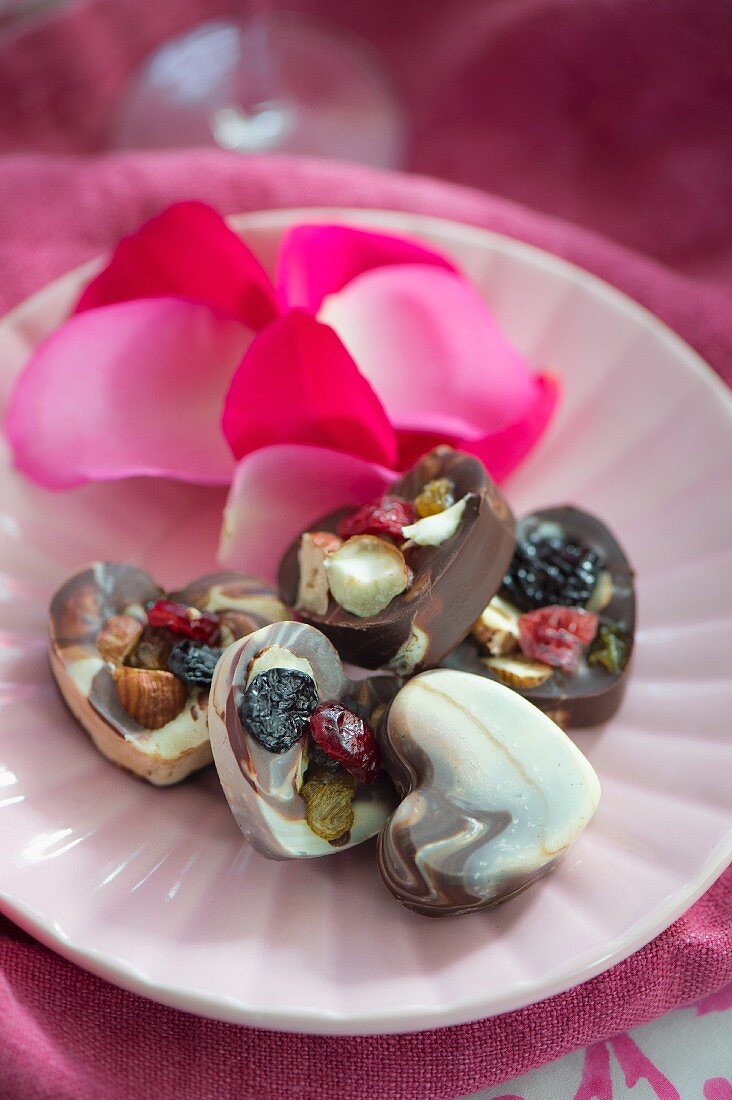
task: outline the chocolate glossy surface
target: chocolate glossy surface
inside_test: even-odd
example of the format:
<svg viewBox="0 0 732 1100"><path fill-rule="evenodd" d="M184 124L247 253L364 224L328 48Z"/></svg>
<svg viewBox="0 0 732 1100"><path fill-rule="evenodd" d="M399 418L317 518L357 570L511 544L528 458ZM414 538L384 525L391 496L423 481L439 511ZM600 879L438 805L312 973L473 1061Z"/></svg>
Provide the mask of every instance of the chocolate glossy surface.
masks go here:
<svg viewBox="0 0 732 1100"><path fill-rule="evenodd" d="M495 906L523 890L551 870L588 823L599 801L599 783L591 766L565 733L537 708L505 686L463 672L441 669L427 672L410 680L395 698L379 731L383 759L403 799L379 835L378 866L385 885L404 906L426 916L460 915Z"/></svg>
<svg viewBox="0 0 732 1100"><path fill-rule="evenodd" d="M346 675L336 650L322 633L307 624L285 621L258 631L227 648L219 663L212 682L209 712L209 731L214 759L225 796L243 835L260 853L273 860L329 855L375 836L396 803L395 791L385 773L368 785L358 784L354 801L354 824L349 835L336 842L327 842L310 830L305 819L305 803L299 793L307 765L307 733L285 753L273 753L264 748L242 724L238 703L246 688L251 664L274 646L310 666L321 702L334 698L359 708L370 725L376 725L386 704L394 697L400 682L394 677L385 675L353 680Z"/></svg>
<svg viewBox="0 0 732 1100"><path fill-rule="evenodd" d="M377 616L362 619L343 610L331 597L325 615L302 614L301 618L322 630L337 648L343 659L368 669L390 664L399 672L408 673L436 665L465 635L499 586L512 555L514 543L514 521L510 508L478 459L443 446L426 455L415 467L390 487L387 493L413 501L427 482L441 477L454 481L456 501L470 493L457 532L438 547L409 547L404 554L414 576L412 584ZM280 591L285 602L295 604L299 584L298 539L285 554L279 570ZM344 508L312 523L311 530L336 531L339 521L354 508Z"/></svg>
<svg viewBox="0 0 732 1100"><path fill-rule="evenodd" d="M626 664L618 673L610 673L601 666L589 664L584 654L574 672L566 673L557 669L541 686L520 693L543 710L549 713L564 727L591 727L607 721L619 707L624 693L631 664L636 612L635 607L634 572L620 543L600 519L572 506L559 506L534 512L518 521L516 529L517 538L533 534L562 534L586 543L599 554L612 580L612 595L609 603L599 614L599 622L616 624L629 638L631 649ZM495 680L499 679L485 664L477 644L469 637L442 661L445 667L471 672Z"/></svg>
<svg viewBox="0 0 732 1100"><path fill-rule="evenodd" d="M122 707L110 666L102 657L97 647L97 635L109 617L127 613L145 622L145 605L166 594L148 573L128 563L96 562L68 578L52 598L49 613L50 666L67 705L102 753L116 763L159 785L175 782L211 762L206 719L208 689L192 686L182 712L170 723L154 731L145 728ZM233 609L242 614L241 629L252 630L290 613L273 590L242 574L224 573L201 577L170 597L203 610Z"/></svg>

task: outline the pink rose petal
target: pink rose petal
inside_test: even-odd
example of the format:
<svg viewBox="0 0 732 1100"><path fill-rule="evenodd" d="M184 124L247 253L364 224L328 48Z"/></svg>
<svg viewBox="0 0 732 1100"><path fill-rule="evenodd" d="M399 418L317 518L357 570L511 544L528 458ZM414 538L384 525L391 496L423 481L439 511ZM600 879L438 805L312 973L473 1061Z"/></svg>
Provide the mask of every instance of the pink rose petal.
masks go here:
<svg viewBox="0 0 732 1100"><path fill-rule="evenodd" d="M293 540L320 517L344 505L360 505L377 498L398 475L394 471L350 455L315 447L281 445L267 447L248 455L238 464L226 506L218 558L222 566L239 570L270 580L275 579L280 559Z"/></svg>
<svg viewBox="0 0 732 1100"><path fill-rule="evenodd" d="M392 467L396 457L396 437L377 395L362 375L334 332L302 311L292 311L269 326L257 335L233 379L226 401L223 420L223 431L237 458L260 447L281 443L296 443L338 450Z"/></svg>
<svg viewBox="0 0 732 1100"><path fill-rule="evenodd" d="M519 421L497 432L476 438L435 432L408 430L397 430L399 445L399 467L404 470L414 464L423 453L442 443L447 443L458 449L474 454L482 460L494 480L500 483L526 458L542 436L554 412L560 393L558 380L549 374L535 377L535 396L533 405Z"/></svg>
<svg viewBox="0 0 732 1100"><path fill-rule="evenodd" d="M58 329L34 353L11 394L5 427L17 468L37 482L53 489L67 488L92 480L114 479L143 474L170 477L199 483L229 483L235 463L220 429L221 410L232 375L252 336L237 320L217 318L208 308L168 297L106 306L76 315Z"/></svg>
<svg viewBox="0 0 732 1100"><path fill-rule="evenodd" d="M335 329L361 369L377 391L394 425L401 428L475 437L492 434L510 426L529 414L536 400L536 375L507 341L478 292L461 277L436 267L404 265L372 271L353 280L343 291L326 299L317 316Z"/></svg>
<svg viewBox="0 0 732 1100"><path fill-rule="evenodd" d="M445 257L415 241L351 227L335 225L297 225L286 233L280 247L277 282L281 307L301 307L313 313L317 312L325 296L340 291L354 278L372 269L401 264L425 264L455 272L454 265Z"/></svg>
<svg viewBox="0 0 732 1100"><path fill-rule="evenodd" d="M178 297L203 304L223 315L237 318L251 328L257 330L274 319L278 311L273 287L263 268L246 246L227 226L222 217L213 209L200 202L185 202L173 205L145 224L135 233L121 240L104 270L88 284L76 307L76 313L126 300L156 297Z"/></svg>

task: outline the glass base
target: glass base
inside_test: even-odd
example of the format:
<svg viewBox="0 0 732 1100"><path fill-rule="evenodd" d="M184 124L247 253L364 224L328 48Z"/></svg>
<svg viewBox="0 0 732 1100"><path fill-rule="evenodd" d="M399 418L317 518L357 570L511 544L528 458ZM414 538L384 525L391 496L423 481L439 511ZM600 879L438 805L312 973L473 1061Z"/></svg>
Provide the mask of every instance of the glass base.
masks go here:
<svg viewBox="0 0 732 1100"><path fill-rule="evenodd" d="M152 149L212 145L244 153L283 153L345 160L386 168L400 167L404 153L404 124L401 110L385 73L367 45L342 32L301 16L285 14L269 18L266 25L255 19L240 25L221 21L207 23L165 44L141 65L123 96L111 141L112 148Z"/></svg>

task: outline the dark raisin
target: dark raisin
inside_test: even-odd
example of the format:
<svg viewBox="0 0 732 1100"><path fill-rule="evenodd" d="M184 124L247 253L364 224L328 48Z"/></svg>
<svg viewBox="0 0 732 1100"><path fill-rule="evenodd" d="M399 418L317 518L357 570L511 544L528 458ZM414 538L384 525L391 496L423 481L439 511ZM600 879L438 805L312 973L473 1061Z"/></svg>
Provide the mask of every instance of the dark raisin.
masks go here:
<svg viewBox="0 0 732 1100"><path fill-rule="evenodd" d="M308 755L310 764L317 767L337 771L341 766L338 761L327 755L327 754L311 737Z"/></svg>
<svg viewBox="0 0 732 1100"><path fill-rule="evenodd" d="M552 536L518 539L512 561L503 580L503 595L522 611L550 605L583 607L590 598L603 565L599 555L591 548L575 541Z"/></svg>
<svg viewBox="0 0 732 1100"><path fill-rule="evenodd" d="M617 674L623 670L629 658L630 652L630 640L627 634L614 624L601 624L597 635L590 648L587 659L589 664L594 666L599 665L611 674Z"/></svg>
<svg viewBox="0 0 732 1100"><path fill-rule="evenodd" d="M264 748L273 753L284 753L294 745L307 730L310 717L318 706L318 693L314 679L300 670L271 668L255 676L238 703L238 713L243 726Z"/></svg>
<svg viewBox="0 0 732 1100"><path fill-rule="evenodd" d="M190 684L210 686L216 665L223 651L221 648L197 644L189 639L176 644L168 657L168 669L181 679Z"/></svg>

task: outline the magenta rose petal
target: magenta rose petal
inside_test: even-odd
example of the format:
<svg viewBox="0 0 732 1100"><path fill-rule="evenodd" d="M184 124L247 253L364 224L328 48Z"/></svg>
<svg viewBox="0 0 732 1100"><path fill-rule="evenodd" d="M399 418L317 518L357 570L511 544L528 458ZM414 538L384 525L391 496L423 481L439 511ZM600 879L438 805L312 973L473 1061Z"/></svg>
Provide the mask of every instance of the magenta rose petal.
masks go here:
<svg viewBox="0 0 732 1100"><path fill-rule="evenodd" d="M291 445L269 446L247 455L237 466L226 506L218 557L222 566L239 570L270 580L275 578L280 559L295 537L320 516L346 505L359 506L382 495L386 488L398 476L395 471L351 455L315 447Z"/></svg>
<svg viewBox="0 0 732 1100"><path fill-rule="evenodd" d="M341 290L354 278L376 268L405 264L420 264L433 266L455 272L455 267L445 256L415 241L362 229L336 225L297 225L286 233L280 246L277 281L280 303L283 307L300 308L316 313L325 297Z"/></svg>
<svg viewBox="0 0 732 1100"><path fill-rule="evenodd" d="M549 374L536 377L536 390L534 404L519 421L498 432L475 441L459 441L456 445L471 452L481 459L495 480L502 481L528 456L543 435L554 413L561 391L558 380Z"/></svg>
<svg viewBox="0 0 732 1100"><path fill-rule="evenodd" d="M482 460L494 480L501 482L524 460L537 444L550 422L560 395L560 387L557 379L550 375L535 376L535 390L534 401L531 407L520 420L506 428L485 437L465 436L429 431L398 429L399 455L398 464L400 469L410 468L425 452L442 443L447 443L458 449L474 454Z"/></svg>
<svg viewBox="0 0 732 1100"><path fill-rule="evenodd" d="M332 329L302 311L292 311L269 326L256 336L232 381L224 409L223 431L237 459L260 447L281 443L297 443L340 451L388 466L394 466L397 447L394 431L378 397Z"/></svg>
<svg viewBox="0 0 732 1100"><path fill-rule="evenodd" d="M168 208L118 244L107 266L87 285L74 311L79 312L127 300L171 296L201 303L223 315L237 318L249 327L257 330L274 319L278 312L274 289L260 263L214 209L200 202L182 202Z"/></svg>
<svg viewBox="0 0 732 1100"><path fill-rule="evenodd" d="M19 378L10 399L5 426L17 469L39 483L53 489L69 488L91 480L111 480L136 475L154 475L207 484L229 483L235 463L220 429L221 410L230 379L252 336L238 321L217 317L206 307L166 297L111 305L73 316L38 347Z"/></svg>
<svg viewBox="0 0 732 1100"><path fill-rule="evenodd" d="M509 343L476 290L463 278L436 267L405 265L372 271L355 279L340 293L327 298L318 317L332 326L378 393L395 427L478 438L504 430L530 413L536 400L536 376L528 364Z"/></svg>

